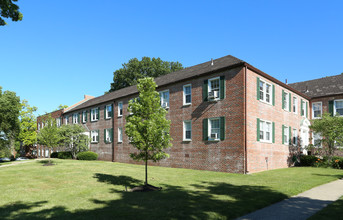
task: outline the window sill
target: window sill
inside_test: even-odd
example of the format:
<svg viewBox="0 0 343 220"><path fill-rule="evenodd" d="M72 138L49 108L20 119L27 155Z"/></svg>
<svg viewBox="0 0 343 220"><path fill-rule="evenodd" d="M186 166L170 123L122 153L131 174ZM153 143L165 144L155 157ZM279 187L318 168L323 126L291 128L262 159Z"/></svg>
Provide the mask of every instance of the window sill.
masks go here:
<svg viewBox="0 0 343 220"><path fill-rule="evenodd" d="M96 122L100 120L98 120L91 120L91 122Z"/></svg>
<svg viewBox="0 0 343 220"><path fill-rule="evenodd" d="M123 142L121 141L116 142L120 144Z"/></svg>
<svg viewBox="0 0 343 220"><path fill-rule="evenodd" d="M191 103L184 103L183 105L184 107L191 106Z"/></svg>
<svg viewBox="0 0 343 220"><path fill-rule="evenodd" d="M106 141L105 144L111 144L113 142L111 141Z"/></svg>
<svg viewBox="0 0 343 220"><path fill-rule="evenodd" d="M221 140L219 139L208 139L208 141L215 142L219 142Z"/></svg>
<svg viewBox="0 0 343 220"><path fill-rule="evenodd" d="M221 98L208 98L208 102L218 102L220 99Z"/></svg>
<svg viewBox="0 0 343 220"><path fill-rule="evenodd" d="M183 139L183 142L191 142L193 140L189 139Z"/></svg>
<svg viewBox="0 0 343 220"><path fill-rule="evenodd" d="M321 117L313 117L313 119L321 119Z"/></svg>
<svg viewBox="0 0 343 220"><path fill-rule="evenodd" d="M118 115L118 118L122 118L123 115Z"/></svg>
<svg viewBox="0 0 343 220"><path fill-rule="evenodd" d="M100 142L91 142L91 144L98 144Z"/></svg>
<svg viewBox="0 0 343 220"><path fill-rule="evenodd" d="M269 104L267 105L273 106L273 105L270 101L270 103L266 101L259 99L259 101L265 104Z"/></svg>
<svg viewBox="0 0 343 220"><path fill-rule="evenodd" d="M112 118L113 117L106 117L105 120L108 120Z"/></svg>
<svg viewBox="0 0 343 220"><path fill-rule="evenodd" d="M263 143L272 144L272 141L260 140L259 142Z"/></svg>

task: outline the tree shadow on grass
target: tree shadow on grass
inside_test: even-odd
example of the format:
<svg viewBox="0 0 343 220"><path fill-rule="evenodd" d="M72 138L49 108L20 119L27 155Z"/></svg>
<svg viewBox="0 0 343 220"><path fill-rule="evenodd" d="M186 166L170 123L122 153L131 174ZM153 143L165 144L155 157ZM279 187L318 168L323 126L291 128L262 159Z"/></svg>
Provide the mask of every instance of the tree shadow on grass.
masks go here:
<svg viewBox="0 0 343 220"><path fill-rule="evenodd" d="M56 207L35 212L26 211L25 208L21 208L21 212L13 217L11 213L17 211L12 208L9 212L5 213L5 219L39 219L43 218L64 219L169 219L232 219L243 215L288 197L281 193L262 186L251 186L247 185L239 186L230 184L223 182L203 182L196 185L183 186L185 187L163 184L163 191L157 191L142 193L136 193L120 191L115 188L110 192L119 195L120 199L103 201L104 200L93 199L89 201L102 206L98 208L87 210L81 210L67 211L68 207ZM116 176L98 173L93 177L98 179L98 181L116 186L121 185L134 186L134 184L141 184L141 181L129 176ZM16 205L20 206L24 204L17 203Z"/></svg>
<svg viewBox="0 0 343 220"><path fill-rule="evenodd" d="M343 174L314 174L312 175L319 176L323 176L334 177L336 180L336 178L339 179L343 179Z"/></svg>

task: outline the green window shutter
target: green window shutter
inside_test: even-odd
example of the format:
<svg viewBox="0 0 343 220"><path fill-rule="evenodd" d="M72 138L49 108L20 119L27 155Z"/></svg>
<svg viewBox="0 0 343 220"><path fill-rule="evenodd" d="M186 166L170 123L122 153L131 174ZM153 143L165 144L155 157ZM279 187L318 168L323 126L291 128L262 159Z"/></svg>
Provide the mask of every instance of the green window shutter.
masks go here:
<svg viewBox="0 0 343 220"><path fill-rule="evenodd" d="M220 99L224 99L225 97L225 76L220 76Z"/></svg>
<svg viewBox="0 0 343 220"><path fill-rule="evenodd" d="M97 112L96 112L98 120L100 120L100 107L98 107L97 110Z"/></svg>
<svg viewBox="0 0 343 220"><path fill-rule="evenodd" d="M261 119L257 118L257 128L256 126L257 130L257 141L260 141L260 120Z"/></svg>
<svg viewBox="0 0 343 220"><path fill-rule="evenodd" d="M283 100L285 100L285 92L286 91L282 90L282 101L281 99L282 103L282 109L285 109L286 108L285 103Z"/></svg>
<svg viewBox="0 0 343 220"><path fill-rule="evenodd" d="M225 140L225 117L220 117L220 140Z"/></svg>
<svg viewBox="0 0 343 220"><path fill-rule="evenodd" d="M203 140L206 141L208 140L208 119L206 118L207 119L203 119Z"/></svg>
<svg viewBox="0 0 343 220"><path fill-rule="evenodd" d="M110 131L110 137L112 143L113 141L113 128L111 128ZM112 110L112 112L113 112L113 111Z"/></svg>
<svg viewBox="0 0 343 220"><path fill-rule="evenodd" d="M89 119L90 123L92 121L91 118L92 113L91 115L92 110L90 108L90 114L88 115L90 115Z"/></svg>
<svg viewBox="0 0 343 220"><path fill-rule="evenodd" d="M260 100L260 88L259 90L260 86L260 79L261 78L257 77L257 100Z"/></svg>
<svg viewBox="0 0 343 220"><path fill-rule="evenodd" d="M85 122L87 122L87 118L88 114L87 113L89 112L85 111Z"/></svg>
<svg viewBox="0 0 343 220"><path fill-rule="evenodd" d="M97 130L98 134L96 140L98 142L99 142L99 138L100 134L99 130Z"/></svg>
<svg viewBox="0 0 343 220"><path fill-rule="evenodd" d="M106 129L104 129L104 143L107 143L106 138Z"/></svg>
<svg viewBox="0 0 343 220"><path fill-rule="evenodd" d="M334 114L333 108L334 104L334 101L332 100L330 101L329 102L329 112L332 117Z"/></svg>
<svg viewBox="0 0 343 220"><path fill-rule="evenodd" d="M303 102L304 102L301 98L301 116L304 116L303 111L304 110L303 107Z"/></svg>
<svg viewBox="0 0 343 220"><path fill-rule="evenodd" d="M272 122L272 143L275 143L275 124L276 123Z"/></svg>
<svg viewBox="0 0 343 220"><path fill-rule="evenodd" d="M203 101L208 101L208 80L204 80L203 89Z"/></svg>
<svg viewBox="0 0 343 220"><path fill-rule="evenodd" d="M111 105L111 112L110 116L113 117L114 108L112 107L114 107L112 103Z"/></svg>
<svg viewBox="0 0 343 220"><path fill-rule="evenodd" d="M289 142L287 143L291 144L292 137L291 128L289 125Z"/></svg>
<svg viewBox="0 0 343 220"><path fill-rule="evenodd" d="M272 85L272 103L274 107L275 105L275 85Z"/></svg>
<svg viewBox="0 0 343 220"><path fill-rule="evenodd" d="M80 113L78 113L78 123L82 124L81 123L81 118L80 120L81 116L80 118Z"/></svg>
<svg viewBox="0 0 343 220"><path fill-rule="evenodd" d="M107 106L105 104L104 111L104 119L106 119L106 114Z"/></svg>
<svg viewBox="0 0 343 220"><path fill-rule="evenodd" d="M286 143L285 142L284 137L284 125L282 125L282 144Z"/></svg>
<svg viewBox="0 0 343 220"><path fill-rule="evenodd" d="M290 101L292 101L291 97L291 93L289 93L289 112L291 112L291 106L292 102Z"/></svg>
<svg viewBox="0 0 343 220"><path fill-rule="evenodd" d="M307 102L305 103L306 107L306 118L308 118L308 107Z"/></svg>

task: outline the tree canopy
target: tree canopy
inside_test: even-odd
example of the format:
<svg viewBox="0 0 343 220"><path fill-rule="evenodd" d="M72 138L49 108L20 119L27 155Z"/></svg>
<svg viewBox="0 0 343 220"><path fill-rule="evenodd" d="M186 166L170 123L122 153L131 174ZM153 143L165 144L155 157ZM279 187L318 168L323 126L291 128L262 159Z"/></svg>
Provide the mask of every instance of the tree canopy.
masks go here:
<svg viewBox="0 0 343 220"><path fill-rule="evenodd" d="M0 87L0 148L6 146L8 146L9 142L10 139L14 140L14 139L19 133L20 129L19 116L21 108L20 99L16 94L15 92L10 91L6 91L2 92L2 87Z"/></svg>
<svg viewBox="0 0 343 220"><path fill-rule="evenodd" d="M113 83L111 83L111 87L109 93L132 85L136 85L139 79L146 77L153 77L155 78L159 76L163 75L183 69L182 63L176 62L172 62L164 61L158 58L143 57L141 61L136 58L130 59L128 63L122 64L122 68L119 69L114 72Z"/></svg>
<svg viewBox="0 0 343 220"><path fill-rule="evenodd" d="M3 26L7 24L3 18L9 18L13 21L21 21L23 17L22 13L19 12L19 8L18 5L17 5L12 2L17 2L17 0L0 0L0 26Z"/></svg>
<svg viewBox="0 0 343 220"><path fill-rule="evenodd" d="M57 110L59 110L63 109L68 108L68 105L63 105L61 104L59 105Z"/></svg>
<svg viewBox="0 0 343 220"><path fill-rule="evenodd" d="M318 133L321 137L321 139L316 144L321 145L325 155L331 157L334 153L337 148L337 146L343 146L343 117L337 116L339 115L333 116L329 115L331 114L326 113L322 115L321 119L317 119L311 120L311 124L310 128L313 132Z"/></svg>
<svg viewBox="0 0 343 220"><path fill-rule="evenodd" d="M169 133L170 129L170 120L165 119L167 111L161 107L159 94L156 90L156 84L152 78L144 78L138 80L139 84L137 85L139 93L139 97L130 101L129 104L129 110L132 114L126 117L125 131L130 140L131 143L138 151L130 154L130 157L138 161L145 161L145 185L148 185L147 172L147 168L148 160L155 162L170 156L163 150L171 146L171 138Z"/></svg>
<svg viewBox="0 0 343 220"><path fill-rule="evenodd" d="M23 100L21 104L20 119L20 130L18 139L26 146L31 146L35 144L37 140L36 125L36 118L33 112L37 111L37 107L33 106L32 107L29 105L27 100Z"/></svg>

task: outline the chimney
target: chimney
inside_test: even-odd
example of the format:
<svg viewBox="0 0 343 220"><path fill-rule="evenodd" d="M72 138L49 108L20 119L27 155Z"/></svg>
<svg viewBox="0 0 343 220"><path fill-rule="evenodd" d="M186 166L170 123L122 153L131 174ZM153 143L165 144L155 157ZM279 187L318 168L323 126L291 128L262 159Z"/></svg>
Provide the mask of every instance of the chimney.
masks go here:
<svg viewBox="0 0 343 220"><path fill-rule="evenodd" d="M285 82L286 86L288 83L286 78Z"/></svg>
<svg viewBox="0 0 343 220"><path fill-rule="evenodd" d="M211 58L211 66L213 66L214 65L213 58Z"/></svg>

